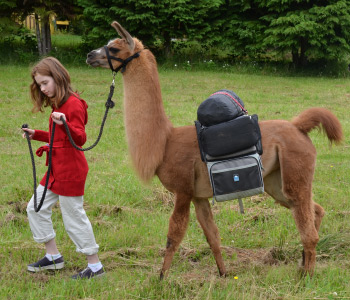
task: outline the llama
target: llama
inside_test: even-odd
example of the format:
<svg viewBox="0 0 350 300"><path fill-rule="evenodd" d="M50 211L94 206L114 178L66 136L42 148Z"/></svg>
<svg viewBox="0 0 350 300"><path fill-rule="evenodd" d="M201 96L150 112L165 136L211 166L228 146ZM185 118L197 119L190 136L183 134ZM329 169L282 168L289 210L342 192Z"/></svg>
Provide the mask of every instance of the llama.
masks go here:
<svg viewBox="0 0 350 300"><path fill-rule="evenodd" d="M122 37L110 41L107 46L88 52L86 63L94 67L110 68L107 56L114 56L112 63L114 69L122 66L122 61L139 52L139 57L131 60L127 65L123 73L124 99L124 118L127 141L132 163L140 179L146 182L157 174L164 187L175 194L175 205L169 223L165 255L160 275L161 279L168 273L173 257L185 234L188 225L191 200L194 205L197 218L215 258L220 276L226 276L226 271L220 248L220 235L214 220L209 201L213 194L206 165L201 159L194 125L174 128L164 112L156 61L153 55L137 38L133 38L117 21L111 24ZM291 121L275 120L259 122L264 152L262 158L265 191L278 203L291 210L298 230L300 234L303 247L302 263L301 267L303 272L313 274L316 261L316 248L319 238L318 232L324 212L323 208L312 200L312 186L316 157L316 151L307 133L317 127L322 127L330 142L340 142L343 136L341 124L331 112L323 108L311 108L304 111Z"/></svg>

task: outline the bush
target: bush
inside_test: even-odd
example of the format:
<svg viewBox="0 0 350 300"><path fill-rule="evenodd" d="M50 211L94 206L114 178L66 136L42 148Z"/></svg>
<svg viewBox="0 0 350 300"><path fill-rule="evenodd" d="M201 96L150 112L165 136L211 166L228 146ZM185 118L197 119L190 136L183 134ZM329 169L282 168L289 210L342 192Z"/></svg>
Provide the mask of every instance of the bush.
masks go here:
<svg viewBox="0 0 350 300"><path fill-rule="evenodd" d="M34 60L38 58L37 50L37 46L35 34L28 29L24 27L13 27L13 30L5 35L0 40L0 62L4 64L16 64L27 63Z"/></svg>

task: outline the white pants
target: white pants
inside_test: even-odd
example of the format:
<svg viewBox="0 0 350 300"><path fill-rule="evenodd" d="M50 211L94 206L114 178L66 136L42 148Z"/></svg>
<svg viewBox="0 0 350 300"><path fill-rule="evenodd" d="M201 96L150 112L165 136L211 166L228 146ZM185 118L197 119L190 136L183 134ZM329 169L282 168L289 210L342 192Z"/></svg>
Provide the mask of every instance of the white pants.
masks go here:
<svg viewBox="0 0 350 300"><path fill-rule="evenodd" d="M34 194L27 206L27 213L31 230L35 241L39 243L46 243L56 237L51 218L53 205L58 201L59 201L65 228L69 236L77 247L75 251L88 255L92 255L98 252L99 247L96 243L91 224L83 207L83 196L71 197L57 195L47 188L47 190L43 205L38 213L35 212L34 205ZM44 189L42 185L37 186L37 205L39 205Z"/></svg>

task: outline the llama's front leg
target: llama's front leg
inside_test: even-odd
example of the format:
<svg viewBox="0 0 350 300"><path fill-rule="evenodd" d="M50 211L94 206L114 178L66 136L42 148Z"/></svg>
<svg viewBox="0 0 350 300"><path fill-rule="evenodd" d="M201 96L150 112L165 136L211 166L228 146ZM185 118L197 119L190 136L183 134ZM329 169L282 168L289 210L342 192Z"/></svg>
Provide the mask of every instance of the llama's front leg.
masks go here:
<svg viewBox="0 0 350 300"><path fill-rule="evenodd" d="M219 232L214 220L211 209L208 199L199 198L195 198L193 201L195 208L197 218L201 226L215 258L216 262L219 272L220 276L226 276L226 269L223 260L220 246L221 242Z"/></svg>
<svg viewBox="0 0 350 300"><path fill-rule="evenodd" d="M190 209L190 205L192 197L188 195L184 194L175 194L175 205L174 210L171 216L169 221L169 225L165 255L162 269L160 275L160 279L163 279L170 267L173 257L181 242L185 234L188 225L189 219Z"/></svg>

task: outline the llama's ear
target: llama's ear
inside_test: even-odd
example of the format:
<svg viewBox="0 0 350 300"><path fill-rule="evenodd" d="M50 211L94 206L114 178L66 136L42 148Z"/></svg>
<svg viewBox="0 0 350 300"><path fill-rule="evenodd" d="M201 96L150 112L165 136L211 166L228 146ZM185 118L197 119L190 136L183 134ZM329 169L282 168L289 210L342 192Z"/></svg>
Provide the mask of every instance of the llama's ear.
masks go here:
<svg viewBox="0 0 350 300"><path fill-rule="evenodd" d="M134 51L135 45L135 43L132 37L131 36L118 22L114 21L115 22L112 22L111 26L115 28L119 35L124 39L125 39L128 45L131 52Z"/></svg>

